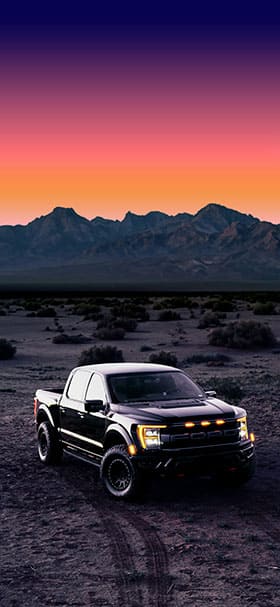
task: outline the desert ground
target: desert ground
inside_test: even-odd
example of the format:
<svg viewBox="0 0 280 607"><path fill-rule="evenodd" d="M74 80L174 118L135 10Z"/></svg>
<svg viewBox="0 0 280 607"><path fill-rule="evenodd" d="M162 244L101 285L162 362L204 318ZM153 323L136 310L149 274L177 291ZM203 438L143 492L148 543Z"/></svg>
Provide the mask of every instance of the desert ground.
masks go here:
<svg viewBox="0 0 280 607"><path fill-rule="evenodd" d="M254 315L254 296L244 298L239 294L232 298L233 306L221 320L222 325L235 320L250 319L269 324L278 341L268 348L239 349L213 346L208 343L209 328L199 329L198 324L212 296L191 296L192 304L173 309L181 318L158 321L160 311L169 307L163 296L149 297L134 296L134 303L144 306L149 314L149 320L138 320L136 330L125 334L124 339L104 342L97 334L98 314L105 316L117 301L97 299L98 308L91 316L83 313L79 306L95 304L95 298L11 298L0 301L0 337L9 340L18 350L13 358L0 361L1 439L1 551L0 594L2 607L62 606L91 607L185 607L253 605L257 607L275 607L280 605L280 305L279 293L275 299L274 314ZM100 482L97 469L67 456L58 467L44 467L38 460L33 415L33 396L38 387L49 389L63 385L71 368L78 365L81 352L93 346L113 345L122 350L125 361L148 361L150 355L163 351L176 355L179 366L205 387L224 391L230 386L232 399L247 409L250 427L255 433L258 464L255 478L240 488L222 487L209 477L161 478L151 481L143 496L137 502L116 502L106 495ZM54 343L52 338L62 334L83 336L89 343ZM36 315L41 307L54 308L56 316L48 317ZM119 298L118 305L121 309L127 299ZM224 361L217 353L226 355Z"/></svg>

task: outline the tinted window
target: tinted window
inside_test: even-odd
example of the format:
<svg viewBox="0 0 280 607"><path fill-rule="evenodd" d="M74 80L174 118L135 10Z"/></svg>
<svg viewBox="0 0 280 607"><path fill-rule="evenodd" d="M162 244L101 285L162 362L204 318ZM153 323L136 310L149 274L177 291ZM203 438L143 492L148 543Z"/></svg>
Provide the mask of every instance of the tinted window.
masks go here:
<svg viewBox="0 0 280 607"><path fill-rule="evenodd" d="M81 401L83 401L85 397L85 393L87 385L89 380L90 374L85 371L77 371L73 376L69 385L67 395L71 399Z"/></svg>
<svg viewBox="0 0 280 607"><path fill-rule="evenodd" d="M112 394L113 402L157 401L164 401L202 397L202 391L190 378L183 373L179 372L156 372L154 373L144 373L121 375L112 375L109 379L109 384Z"/></svg>
<svg viewBox="0 0 280 607"><path fill-rule="evenodd" d="M104 403L106 399L105 396L105 392L103 384L101 377L97 375L93 375L90 381L86 395L86 399L89 400L93 400L97 399L103 401Z"/></svg>

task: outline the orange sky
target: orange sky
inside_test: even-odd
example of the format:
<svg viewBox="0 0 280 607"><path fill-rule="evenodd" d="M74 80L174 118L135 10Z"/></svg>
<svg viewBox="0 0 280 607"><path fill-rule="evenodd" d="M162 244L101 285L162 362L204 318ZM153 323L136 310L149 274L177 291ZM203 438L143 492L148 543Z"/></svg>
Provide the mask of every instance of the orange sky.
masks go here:
<svg viewBox="0 0 280 607"><path fill-rule="evenodd" d="M122 218L126 211L130 210L140 214L155 210L160 210L172 214L185 211L194 213L209 202L217 202L244 212L253 214L262 219L279 222L279 192L275 186L278 182L278 167L263 167L257 171L251 167L194 167L190 169L175 167L149 167L103 167L98 168L74 167L70 170L66 167L29 167L6 170L4 175L0 172L1 189L2 195L8 203L6 208L1 209L1 224L10 223L14 212L16 216L16 223L25 223L39 215L49 213L54 206L72 206L80 214L89 218L99 215L110 218Z"/></svg>
<svg viewBox="0 0 280 607"><path fill-rule="evenodd" d="M266 59L261 55L207 54L191 57L187 53L183 58L178 53L171 57L146 55L130 56L109 54L98 66L83 54L78 58L70 55L60 57L54 54L49 65L47 54L42 65L40 54L15 55L5 69L0 66L1 87L0 110L0 224L26 223L37 216L48 213L56 206L72 207L83 216L90 218L99 215L110 218L122 218L128 210L141 214L156 209L172 214L185 211L194 213L209 202L215 202L280 224L280 121L279 117L280 87L277 62L271 53Z"/></svg>

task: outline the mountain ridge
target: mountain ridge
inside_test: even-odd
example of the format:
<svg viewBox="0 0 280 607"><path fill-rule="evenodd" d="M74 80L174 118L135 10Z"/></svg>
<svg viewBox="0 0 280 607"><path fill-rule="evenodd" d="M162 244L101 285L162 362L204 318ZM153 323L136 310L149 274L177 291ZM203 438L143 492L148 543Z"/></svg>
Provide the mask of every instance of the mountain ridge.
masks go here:
<svg viewBox="0 0 280 607"><path fill-rule="evenodd" d="M97 280L110 284L115 280L130 284L132 279L140 285L150 280L154 275L154 282L170 284L175 280L183 285L190 280L202 283L206 280L213 281L224 278L230 281L272 280L280 283L280 225L267 222L216 203L209 203L193 215L189 213L170 215L157 211L151 211L145 215L139 215L128 211L122 220L114 220L97 217L85 219L72 208L57 206L48 214L34 219L25 226L0 226L0 252L2 263L1 282L7 273L17 280L28 272L34 277L43 268L48 268L51 276L53 269L65 268L65 280L70 280L81 267L89 270L89 284L93 286Z"/></svg>

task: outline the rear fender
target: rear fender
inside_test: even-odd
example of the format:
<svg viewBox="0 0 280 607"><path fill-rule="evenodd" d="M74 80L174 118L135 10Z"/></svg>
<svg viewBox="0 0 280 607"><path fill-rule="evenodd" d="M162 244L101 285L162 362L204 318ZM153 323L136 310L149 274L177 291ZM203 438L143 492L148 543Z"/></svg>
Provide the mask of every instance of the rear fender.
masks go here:
<svg viewBox="0 0 280 607"><path fill-rule="evenodd" d="M55 426L55 424L53 418L49 409L46 405L42 404L41 404L37 412L36 422L37 428L38 428L41 422L45 421L49 421L54 428Z"/></svg>

